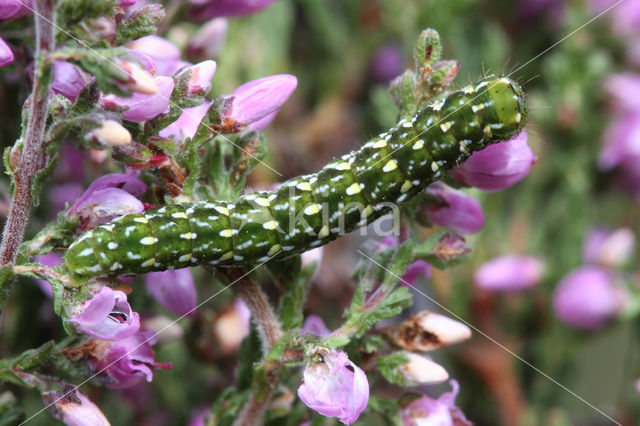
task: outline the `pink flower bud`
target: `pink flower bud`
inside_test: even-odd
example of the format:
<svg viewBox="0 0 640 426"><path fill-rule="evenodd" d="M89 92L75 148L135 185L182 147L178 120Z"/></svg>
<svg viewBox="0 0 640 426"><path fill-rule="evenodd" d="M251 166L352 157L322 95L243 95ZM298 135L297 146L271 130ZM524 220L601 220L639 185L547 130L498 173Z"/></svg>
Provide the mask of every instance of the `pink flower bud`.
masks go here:
<svg viewBox="0 0 640 426"><path fill-rule="evenodd" d="M453 391L444 393L439 398L435 399L428 396L424 396L413 401L401 409L401 413L402 419L405 426L472 426L474 424L467 420L465 416L461 410L455 406L455 400L459 391L459 385L454 379L449 381Z"/></svg>
<svg viewBox="0 0 640 426"><path fill-rule="evenodd" d="M305 319L300 332L300 335L311 334L316 336L324 338L330 336L331 332L326 326L323 320L319 316L315 315L308 315Z"/></svg>
<svg viewBox="0 0 640 426"><path fill-rule="evenodd" d="M142 94L156 94L159 90L158 85L151 74L141 68L137 64L125 61L117 61L117 65L124 71L129 74L129 80L123 84L125 88L134 92Z"/></svg>
<svg viewBox="0 0 640 426"><path fill-rule="evenodd" d="M583 258L586 263L592 263L599 264L606 267L615 268L620 266L628 260L633 250L635 243L635 237L632 230L628 228L621 228L616 230L594 229L587 235L583 248Z"/></svg>
<svg viewBox="0 0 640 426"><path fill-rule="evenodd" d="M189 15L196 19L206 19L223 16L239 16L251 14L270 6L275 0L190 0L192 7Z"/></svg>
<svg viewBox="0 0 640 426"><path fill-rule="evenodd" d="M195 57L205 59L217 58L225 42L228 24L226 18L214 18L202 26L194 36L189 43L187 50L189 57Z"/></svg>
<svg viewBox="0 0 640 426"><path fill-rule="evenodd" d="M480 151L475 152L461 165L453 168L450 173L453 178L463 183L489 192L505 189L522 180L529 172L531 165L535 163L535 156L527 144L527 132L522 131L511 139L491 145Z"/></svg>
<svg viewBox="0 0 640 426"><path fill-rule="evenodd" d="M553 310L556 317L568 325L583 330L594 330L601 327L618 314L625 303L628 296L623 290L614 283L614 277L612 272L606 269L594 266L583 266L572 271L559 282L553 293Z"/></svg>
<svg viewBox="0 0 640 426"><path fill-rule="evenodd" d="M347 354L342 351L331 351L325 348L317 348L310 356L311 360L303 372L304 381L298 390L298 396L308 407L321 414L328 417L337 417L343 424L351 424L355 422L367 405L369 397L369 387L367 378L363 371L347 358Z"/></svg>
<svg viewBox="0 0 640 426"><path fill-rule="evenodd" d="M176 73L175 79L183 84L178 86L182 88L181 92L183 96L188 98L197 97L203 97L207 95L211 89L212 85L211 82L216 70L216 61L208 60L184 69L177 74Z"/></svg>
<svg viewBox="0 0 640 426"><path fill-rule="evenodd" d="M169 111L170 98L174 88L174 80L169 77L155 77L155 83L158 90L153 94L133 93L132 97L120 97L112 94L104 95L101 100L102 106L106 109L113 109L126 108L122 115L125 120L136 122L141 122L153 118L162 113L165 113Z"/></svg>
<svg viewBox="0 0 640 426"><path fill-rule="evenodd" d="M123 292L114 290L109 287L105 286L92 298L86 301L79 306L75 308L75 313L69 320L82 332L96 338L104 340L119 340L133 335L139 330L140 324L139 315L131 309L126 296Z"/></svg>
<svg viewBox="0 0 640 426"><path fill-rule="evenodd" d="M14 55L11 49L1 37L0 39L0 66L5 66L11 64L14 60Z"/></svg>
<svg viewBox="0 0 640 426"><path fill-rule="evenodd" d="M435 384L445 382L449 377L448 372L441 366L429 358L421 355L409 352L405 354L408 358L408 362L398 367L399 371L403 378L405 386L413 386Z"/></svg>
<svg viewBox="0 0 640 426"><path fill-rule="evenodd" d="M399 44L393 43L389 43L380 47L375 53L371 61L370 70L371 68L371 75L376 82L383 83L388 83L404 71L404 53L402 48Z"/></svg>
<svg viewBox="0 0 640 426"><path fill-rule="evenodd" d="M100 126L88 133L87 138L107 147L112 146L121 146L130 144L132 141L132 137L128 130L122 126L119 122L112 120L104 120Z"/></svg>
<svg viewBox="0 0 640 426"><path fill-rule="evenodd" d="M79 217L81 229L91 229L101 224L106 223L117 217L127 214L141 213L144 209L144 205L135 196L123 189L115 187L109 187L101 188L97 185L94 187L90 186L85 192L72 206L67 213L67 217L77 213Z"/></svg>
<svg viewBox="0 0 640 426"><path fill-rule="evenodd" d="M196 288L189 267L183 269L146 273L145 278L146 286L147 290L160 305L169 311L180 316L186 315L192 317L195 313L195 309L197 302Z"/></svg>
<svg viewBox="0 0 640 426"><path fill-rule="evenodd" d="M54 417L62 421L68 426L110 426L109 422L100 409L83 394L75 388L71 388L60 391L51 391L43 393L43 400L49 411Z"/></svg>
<svg viewBox="0 0 640 426"><path fill-rule="evenodd" d="M131 387L144 380L151 383L153 376L153 369L159 368L170 369L171 364L160 364L155 362L154 355L151 345L155 343L154 334L147 332L140 332L132 336L114 341L108 341L94 340L88 359L89 364L93 370L100 373L98 377L105 382L107 387L119 389Z"/></svg>
<svg viewBox="0 0 640 426"><path fill-rule="evenodd" d="M636 167L638 159L640 159L640 110L632 112L625 113L617 117L609 126L605 131L603 138L604 146L598 157L598 167L603 170L609 170L619 166L629 165L631 167Z"/></svg>
<svg viewBox="0 0 640 426"><path fill-rule="evenodd" d="M481 229L484 223L484 217L482 209L479 203L473 198L460 191L438 182L431 185L427 188L427 193L437 198L438 202L435 204L428 204L421 207L421 211L425 214L429 221L437 225L447 227L462 233L476 233Z"/></svg>
<svg viewBox="0 0 640 426"><path fill-rule="evenodd" d="M63 61L54 61L55 71L54 80L51 86L53 93L62 95L72 101L76 99L81 90L90 82L91 78L78 67L70 63Z"/></svg>
<svg viewBox="0 0 640 426"><path fill-rule="evenodd" d="M275 75L251 81L240 86L230 95L218 99L224 105L219 114L219 122L222 128L232 131L238 131L250 124L259 120L277 111L291 95L297 86L297 79L291 75Z"/></svg>
<svg viewBox="0 0 640 426"><path fill-rule="evenodd" d="M179 48L169 41L160 37L154 35L150 35L132 41L127 44L128 48L146 55L153 59L156 69L157 74L161 76L170 76L183 65L181 58L181 53Z"/></svg>
<svg viewBox="0 0 640 426"><path fill-rule="evenodd" d="M0 0L0 20L8 19L12 17L20 11L23 2L20 0Z"/></svg>
<svg viewBox="0 0 640 426"><path fill-rule="evenodd" d="M495 258L485 263L475 271L473 278L476 286L485 290L503 292L521 291L535 286L540 280L544 271L544 264L540 259L530 256L513 255Z"/></svg>
<svg viewBox="0 0 640 426"><path fill-rule="evenodd" d="M190 108L184 108L179 118L168 126L160 131L159 136L167 138L172 138L178 142L183 141L188 138L193 138L202 120L205 116L211 103L212 102L206 101L204 103L198 106Z"/></svg>

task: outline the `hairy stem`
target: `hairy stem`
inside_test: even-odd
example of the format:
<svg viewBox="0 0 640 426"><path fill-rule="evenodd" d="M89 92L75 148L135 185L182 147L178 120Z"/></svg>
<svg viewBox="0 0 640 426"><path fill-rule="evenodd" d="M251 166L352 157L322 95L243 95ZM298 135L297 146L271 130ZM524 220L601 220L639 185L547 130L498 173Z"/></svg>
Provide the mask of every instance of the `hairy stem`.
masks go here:
<svg viewBox="0 0 640 426"><path fill-rule="evenodd" d="M45 66L47 57L55 48L55 19L54 0L34 0L36 43L35 68L33 89L29 101L29 116L26 131L22 132L24 144L15 168L14 183L14 190L7 220L4 228L0 250L0 268L6 270L15 264L19 246L23 239L29 215L31 204L31 177L42 167L43 147L43 139L46 123L49 99L50 69ZM3 279L0 283L0 310L2 309L10 291L12 279L10 274L3 275Z"/></svg>

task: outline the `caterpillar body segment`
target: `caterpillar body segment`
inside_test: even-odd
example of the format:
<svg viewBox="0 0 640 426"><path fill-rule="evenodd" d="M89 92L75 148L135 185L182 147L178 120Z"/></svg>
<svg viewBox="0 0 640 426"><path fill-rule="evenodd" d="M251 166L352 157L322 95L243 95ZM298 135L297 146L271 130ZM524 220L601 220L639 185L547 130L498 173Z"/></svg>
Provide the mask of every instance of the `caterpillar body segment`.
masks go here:
<svg viewBox="0 0 640 426"><path fill-rule="evenodd" d="M432 182L442 177L449 168L461 163L474 152L496 142L508 139L520 131L526 122L527 114L523 91L513 80L493 76L449 94L446 98L426 104L411 120L403 119L392 129L367 142L363 147L332 161L317 173L294 178L285 182L276 190L243 195L233 202L209 201L186 205L169 205L149 210L142 214L126 215L85 233L72 243L65 256L66 265L76 274L88 276L134 274L198 265L234 265L255 263L282 258L325 244L343 234L370 223L388 210L389 203L400 204L412 198Z"/></svg>

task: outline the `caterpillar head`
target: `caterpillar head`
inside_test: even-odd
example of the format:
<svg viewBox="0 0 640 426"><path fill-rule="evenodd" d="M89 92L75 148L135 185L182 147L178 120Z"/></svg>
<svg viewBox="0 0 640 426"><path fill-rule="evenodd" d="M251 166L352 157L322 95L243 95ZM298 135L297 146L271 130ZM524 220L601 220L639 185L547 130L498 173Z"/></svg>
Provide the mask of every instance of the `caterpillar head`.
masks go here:
<svg viewBox="0 0 640 426"><path fill-rule="evenodd" d="M70 271L80 275L95 275L102 272L102 268L94 251L91 239L92 230L82 235L70 245L65 255L65 262Z"/></svg>
<svg viewBox="0 0 640 426"><path fill-rule="evenodd" d="M488 82L486 89L493 104L492 112L495 117L491 117L491 121L496 124L491 125L491 139L496 140L505 140L510 138L521 131L527 122L527 110L524 93L519 84L513 80L505 77L500 78L494 77L483 80Z"/></svg>

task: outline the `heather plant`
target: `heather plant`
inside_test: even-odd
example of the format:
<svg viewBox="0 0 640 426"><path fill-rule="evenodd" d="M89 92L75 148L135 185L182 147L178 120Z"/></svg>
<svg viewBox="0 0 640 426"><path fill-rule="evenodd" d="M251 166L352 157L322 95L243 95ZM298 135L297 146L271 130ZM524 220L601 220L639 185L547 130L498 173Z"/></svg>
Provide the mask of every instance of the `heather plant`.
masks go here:
<svg viewBox="0 0 640 426"><path fill-rule="evenodd" d="M638 77L618 64L633 67L638 36L632 23L638 6L618 10L615 3L522 2L498 11L464 0L428 3L385 0L348 2L191 0L186 2L37 0L0 2L0 61L8 120L4 121L5 220L0 255L0 307L2 314L0 424L63 422L70 425L129 424L397 424L401 425L570 424L589 418L627 424L637 417L635 357L628 355L623 378L597 382L625 396L612 407L610 398L588 392L598 342L606 338L618 349L604 369L608 379L621 372L617 361L636 346L633 328L638 309L633 206L639 180L634 170ZM537 53L594 16L604 35L568 38L544 56ZM517 65L503 72L510 50ZM542 28L530 41L526 28Z"/></svg>

